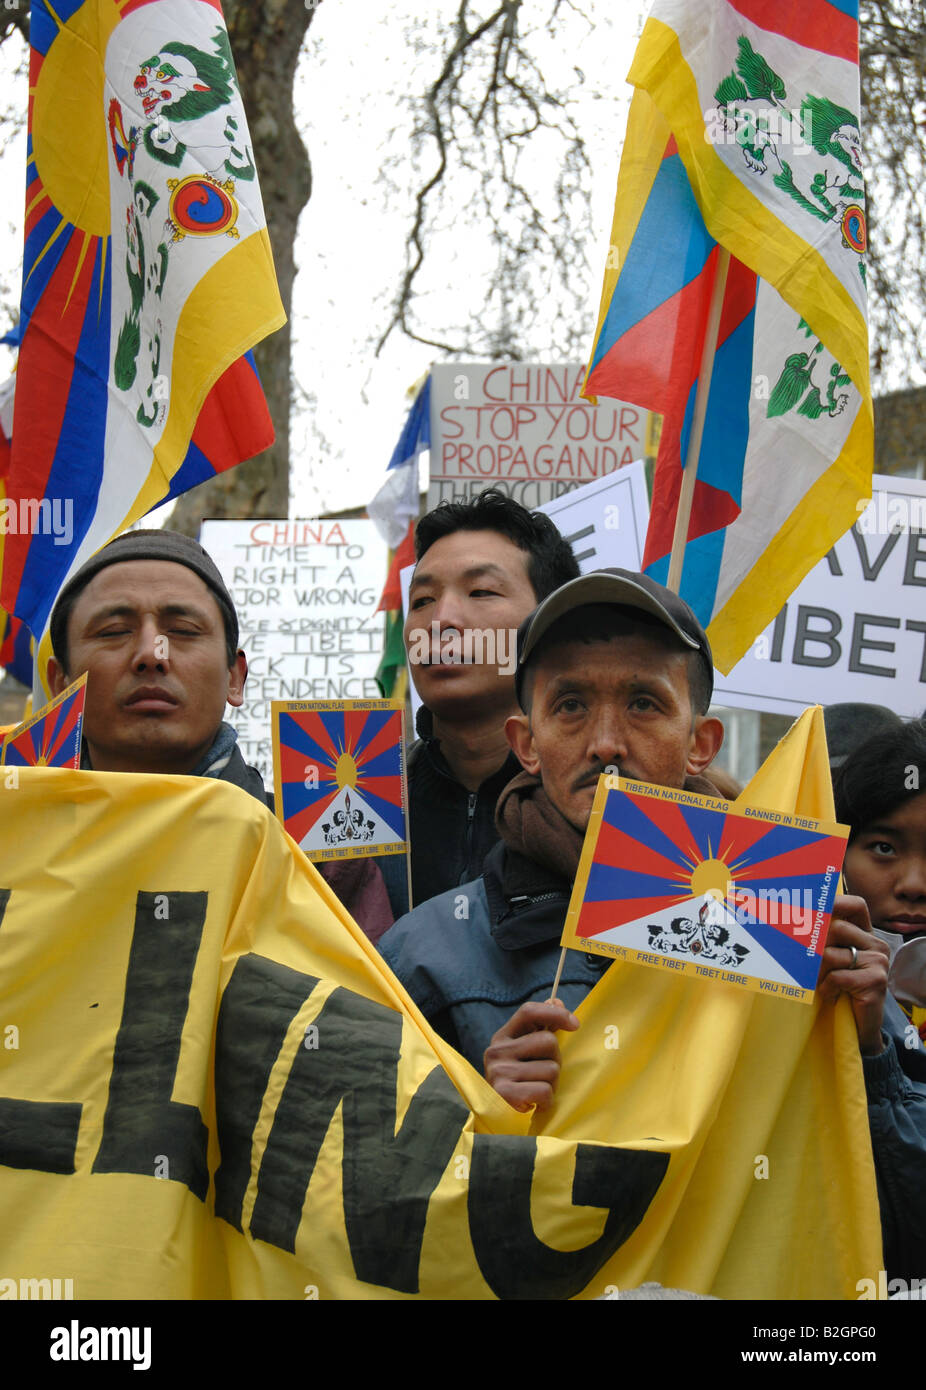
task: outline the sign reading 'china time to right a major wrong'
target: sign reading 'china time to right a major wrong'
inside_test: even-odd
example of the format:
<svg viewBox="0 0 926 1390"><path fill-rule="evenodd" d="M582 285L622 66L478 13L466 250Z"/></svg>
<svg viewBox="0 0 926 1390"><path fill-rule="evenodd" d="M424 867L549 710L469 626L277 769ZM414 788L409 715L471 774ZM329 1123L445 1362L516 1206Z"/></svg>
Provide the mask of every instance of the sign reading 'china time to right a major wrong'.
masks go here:
<svg viewBox="0 0 926 1390"><path fill-rule="evenodd" d="M512 362L491 364L449 364L434 366L431 373L431 462L428 508L445 501L466 501L486 487L495 487L531 510L596 479L603 478L645 454L649 412L631 404L602 398L596 406L580 397L586 369L578 364L547 365Z"/></svg>
<svg viewBox="0 0 926 1390"><path fill-rule="evenodd" d="M203 524L202 540L224 578L238 613L241 645L250 666L242 706L228 709L226 719L235 727L244 760L258 768L267 786L272 784L271 706L278 700L367 700L381 696L376 674L383 648L383 617L378 608L386 566L386 546L370 520L211 520Z"/></svg>

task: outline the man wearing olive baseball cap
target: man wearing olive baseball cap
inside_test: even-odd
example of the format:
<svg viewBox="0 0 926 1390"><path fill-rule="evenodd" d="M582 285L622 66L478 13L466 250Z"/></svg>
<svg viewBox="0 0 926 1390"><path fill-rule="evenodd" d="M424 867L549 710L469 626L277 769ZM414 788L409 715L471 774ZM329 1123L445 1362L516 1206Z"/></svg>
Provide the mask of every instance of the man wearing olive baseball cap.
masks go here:
<svg viewBox="0 0 926 1390"><path fill-rule="evenodd" d="M506 736L524 770L504 788L495 815L502 841L488 854L482 877L425 903L397 923L379 943L384 955L432 1025L485 1074L496 1090L518 1109L549 1106L560 1069L555 1029L577 1027L571 1013L608 965L606 958L569 951L558 993L565 1006L546 1003L559 959L559 941L597 784L601 773L618 771L641 782L717 794L703 774L722 744L722 724L707 715L714 680L709 640L688 604L644 575L615 569L593 572L568 582L543 601L520 627L515 688L522 712L507 719Z"/></svg>

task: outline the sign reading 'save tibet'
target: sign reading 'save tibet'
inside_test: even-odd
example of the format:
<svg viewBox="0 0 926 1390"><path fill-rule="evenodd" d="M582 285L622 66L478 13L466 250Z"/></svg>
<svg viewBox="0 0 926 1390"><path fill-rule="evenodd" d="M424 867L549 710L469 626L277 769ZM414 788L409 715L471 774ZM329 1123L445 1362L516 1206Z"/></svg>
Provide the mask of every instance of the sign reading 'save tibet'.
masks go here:
<svg viewBox="0 0 926 1390"><path fill-rule="evenodd" d="M719 705L795 716L811 705L852 701L886 705L905 718L919 717L926 703L926 482L875 474L872 499L855 524L803 580L771 624L727 676L717 673L713 700Z"/></svg>

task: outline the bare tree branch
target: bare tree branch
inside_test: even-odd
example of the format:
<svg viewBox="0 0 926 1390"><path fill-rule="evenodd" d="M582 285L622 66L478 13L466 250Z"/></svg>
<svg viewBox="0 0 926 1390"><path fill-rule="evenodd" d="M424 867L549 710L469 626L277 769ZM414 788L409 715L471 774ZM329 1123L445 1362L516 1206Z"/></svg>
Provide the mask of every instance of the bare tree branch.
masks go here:
<svg viewBox="0 0 926 1390"><path fill-rule="evenodd" d="M869 174L868 194L869 248L868 261L873 372L876 388L910 382L926 357L926 258L923 251L926 229L923 189L926 184L926 21L920 0L864 0L860 8L860 61L863 118Z"/></svg>
<svg viewBox="0 0 926 1390"><path fill-rule="evenodd" d="M438 74L422 95L413 136L413 159L421 162L430 146L436 164L415 193L406 264L387 323L375 347L378 355L394 330L446 354L476 353L520 357L530 338L530 325L550 316L551 290L567 302L553 311L561 340L578 345L586 335L587 285L581 272L587 268L581 247L590 240L588 193L590 173L584 142L568 108L570 93L550 89L519 28L523 0L503 0L488 14L476 20L468 0L459 1ZM458 328L456 341L425 326L420 282L429 244L451 199L462 205L453 222L481 219L478 245L496 248L495 266L489 275L485 302ZM541 207L541 193L518 172L522 158L540 136L548 140L535 167L558 171L547 190L553 206ZM563 0L553 0L545 26L549 32ZM561 153L550 160L552 138L559 142ZM569 0L570 19L583 13Z"/></svg>

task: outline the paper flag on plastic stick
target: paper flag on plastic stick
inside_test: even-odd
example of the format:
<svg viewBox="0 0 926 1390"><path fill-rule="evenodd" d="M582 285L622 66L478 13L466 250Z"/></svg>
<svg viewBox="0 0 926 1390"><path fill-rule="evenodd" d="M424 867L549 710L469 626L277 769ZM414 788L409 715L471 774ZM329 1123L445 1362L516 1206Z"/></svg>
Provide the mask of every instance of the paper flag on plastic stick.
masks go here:
<svg viewBox="0 0 926 1390"><path fill-rule="evenodd" d="M63 767L79 770L82 728L87 678L86 672L54 699L21 725L12 730L4 739L1 762L6 765Z"/></svg>
<svg viewBox="0 0 926 1390"><path fill-rule="evenodd" d="M848 836L847 826L737 805L709 796L604 776L598 786L562 940L564 946L631 959L653 966L733 983L754 990L809 1002L813 997Z"/></svg>
<svg viewBox="0 0 926 1390"><path fill-rule="evenodd" d="M276 812L287 831L312 861L406 851L406 827L403 756L403 710L390 700L365 701L272 702L272 719Z"/></svg>

